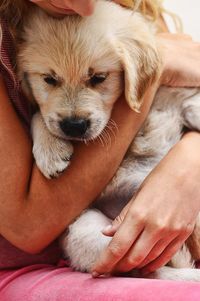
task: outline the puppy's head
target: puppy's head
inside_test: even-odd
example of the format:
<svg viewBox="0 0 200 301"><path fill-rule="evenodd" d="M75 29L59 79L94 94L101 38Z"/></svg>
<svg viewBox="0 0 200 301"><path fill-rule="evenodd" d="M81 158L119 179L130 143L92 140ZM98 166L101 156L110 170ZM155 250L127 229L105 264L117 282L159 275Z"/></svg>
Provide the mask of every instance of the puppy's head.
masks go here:
<svg viewBox="0 0 200 301"><path fill-rule="evenodd" d="M111 2L99 0L94 14L90 17L68 16L59 20L50 17L38 9L34 11L25 26L18 53L18 65L22 86L28 97L33 99L38 105L44 120L50 132L57 136L68 139L89 140L98 136L106 126L111 114L113 105L122 92L125 82L125 96L132 109L139 111L145 89L156 75L158 68L159 60L154 40L149 31L145 20L140 16Z"/></svg>

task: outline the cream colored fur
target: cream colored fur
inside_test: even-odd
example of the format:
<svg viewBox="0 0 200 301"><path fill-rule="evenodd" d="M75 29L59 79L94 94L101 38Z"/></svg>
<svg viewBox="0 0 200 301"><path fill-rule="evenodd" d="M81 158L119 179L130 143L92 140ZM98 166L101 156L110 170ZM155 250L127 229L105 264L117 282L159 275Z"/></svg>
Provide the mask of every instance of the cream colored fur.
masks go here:
<svg viewBox="0 0 200 301"><path fill-rule="evenodd" d="M18 66L23 88L28 97L38 105L39 111L34 117L32 122L33 146L33 153L37 164L43 174L49 178L58 176L70 163L70 159L73 153L72 140L88 141L102 136L110 118L113 106L125 87L125 97L132 110L139 111L143 99L145 88L159 75L160 65L160 58L154 36L155 28L138 13L134 13L111 2L98 0L94 15L89 17L69 16L59 20L50 17L38 9L32 11L25 22L18 53ZM114 178L94 204L95 208L84 211L69 228L62 238L62 244L65 255L69 257L74 268L83 271L89 271L101 252L108 244L111 239L101 234L101 229L112 221L125 205L136 193L144 179L176 142L181 138L183 126L194 129L200 130L200 95L198 89L179 89L161 88L157 93L154 104L144 125L130 147L125 158ZM171 279L200 280L200 271L193 269L193 259L197 259L200 254L199 243L199 221L190 239L190 243L184 245L168 265L172 267L164 267L149 277L162 279ZM86 132L81 137L72 137L63 132L60 123L64 120L74 118L89 121ZM94 79L100 76L103 80L94 84Z"/></svg>

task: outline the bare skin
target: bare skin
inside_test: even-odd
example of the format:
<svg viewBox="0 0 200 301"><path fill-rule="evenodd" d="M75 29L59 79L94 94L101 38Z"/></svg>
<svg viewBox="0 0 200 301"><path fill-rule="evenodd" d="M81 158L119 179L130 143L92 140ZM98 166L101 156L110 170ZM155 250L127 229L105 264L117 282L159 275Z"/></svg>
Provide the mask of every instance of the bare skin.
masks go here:
<svg viewBox="0 0 200 301"><path fill-rule="evenodd" d="M162 75L161 81L162 85L183 87L185 86L190 87L195 87L200 85L200 68L199 70L200 62L200 43L196 42L192 40L191 36L182 34L178 34L162 33L158 37L160 43L163 50L163 59L164 65L163 69L164 71Z"/></svg>
<svg viewBox="0 0 200 301"><path fill-rule="evenodd" d="M44 9L51 14L52 14L59 17L59 15L62 16L66 14L78 14L82 16L87 16L92 14L94 10L96 0L80 0L76 1L70 0L54 0L48 1L36 0L32 0L30 1L35 3L39 6Z"/></svg>
<svg viewBox="0 0 200 301"><path fill-rule="evenodd" d="M171 35L159 37L163 52L164 67L161 79L147 90L141 114L134 113L127 106L123 97L116 104L112 118L116 123L119 129L116 133L116 138L112 137L111 144L107 152L97 141L87 146L79 144L76 145L75 155L71 167L58 179L49 181L42 176L33 161L31 153L31 142L23 128L7 98L3 80L0 81L0 95L1 99L0 122L0 147L1 151L0 162L0 182L3 183L0 188L0 233L16 246L30 253L38 252L44 248L59 235L80 212L92 202L113 176L121 161L129 145L147 114L157 88L161 83L177 86L181 83L185 86L200 86L200 77L195 70L200 70L200 55L196 50L196 43L183 36L178 37L181 44L184 40L184 52L178 52L181 63L177 65L177 53L180 49L177 40ZM131 201L114 223L114 230L105 232L108 235L112 235L116 232L111 243L94 268L95 272L99 274L110 272L114 270L128 270L133 267L146 265L146 271L151 271L164 264L186 238L192 230L196 216L200 209L199 189L196 184L199 174L200 159L197 153L200 141L200 136L196 133L191 133L184 137L164 159L144 183L135 206ZM158 223L157 208L161 209L166 206L167 213L164 225ZM69 5L72 1L68 0L66 8L80 14L77 8ZM58 14L57 8L42 7L52 14ZM179 184L180 170L182 178L187 180L185 186ZM145 235L137 236L134 231L127 231L134 228L136 224L136 230ZM170 238L167 245L158 242L166 239L166 236ZM49 1L37 1L37 5L49 4ZM144 210L153 199L150 212ZM139 252L142 248L145 250L137 263ZM139 211L144 212L145 218L135 214ZM170 177L170 165L174 168L173 176ZM168 199L176 193L176 197L171 203ZM177 227L177 220L187 222ZM188 74L188 66L191 64L195 65ZM60 5L61 1L54 0L54 5ZM193 153L188 158L188 149ZM95 179L89 187L90 179ZM186 179L188 173L190 173L190 179ZM171 51L165 51L169 46ZM191 192L191 181L193 189ZM130 261L128 249L130 251ZM189 229L186 225L190 225Z"/></svg>

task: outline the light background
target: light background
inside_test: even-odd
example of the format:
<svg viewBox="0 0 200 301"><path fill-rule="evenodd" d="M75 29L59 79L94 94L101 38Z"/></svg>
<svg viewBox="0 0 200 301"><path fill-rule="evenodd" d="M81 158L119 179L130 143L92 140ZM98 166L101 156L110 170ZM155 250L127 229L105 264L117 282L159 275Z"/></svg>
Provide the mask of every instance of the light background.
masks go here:
<svg viewBox="0 0 200 301"><path fill-rule="evenodd" d="M164 4L165 8L173 12L174 12L180 16L183 23L184 31L186 33L190 34L196 40L200 41L200 0L164 0ZM170 30L174 32L174 27L170 18L166 16L165 18Z"/></svg>

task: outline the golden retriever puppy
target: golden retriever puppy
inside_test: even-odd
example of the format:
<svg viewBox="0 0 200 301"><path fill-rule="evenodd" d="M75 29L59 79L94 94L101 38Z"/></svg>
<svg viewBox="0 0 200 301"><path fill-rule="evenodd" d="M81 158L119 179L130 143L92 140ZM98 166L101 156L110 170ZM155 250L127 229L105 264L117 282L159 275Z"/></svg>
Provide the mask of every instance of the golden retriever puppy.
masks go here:
<svg viewBox="0 0 200 301"><path fill-rule="evenodd" d="M126 101L132 109L139 112L145 89L159 75L160 63L160 58L154 35L155 29L151 23L138 13L121 7L114 3L103 0L98 0L95 12L92 16L82 18L78 16L67 16L59 20L49 16L37 8L31 12L24 24L24 31L19 44L18 57L18 68L23 88L28 98L38 105L39 110L33 118L32 126L33 142L33 153L37 164L43 174L49 178L58 176L70 163L70 159L73 153L72 140L87 141L101 136L109 121L114 103L125 88ZM200 130L200 95L198 89L177 89L161 88L157 93L154 104L144 125L130 147L125 158L114 178L94 204L94 209L87 210L71 225L61 241L65 255L70 258L72 267L79 270L89 272L100 253L108 244L110 239L101 233L102 228L111 222L130 199L136 194L138 189L145 178L169 150L181 137L183 127ZM171 279L200 280L200 271L194 269L193 260L200 257L198 220L196 228L190 239L190 243L185 244L174 257L170 263L171 267L165 267L149 276L162 279Z"/></svg>

